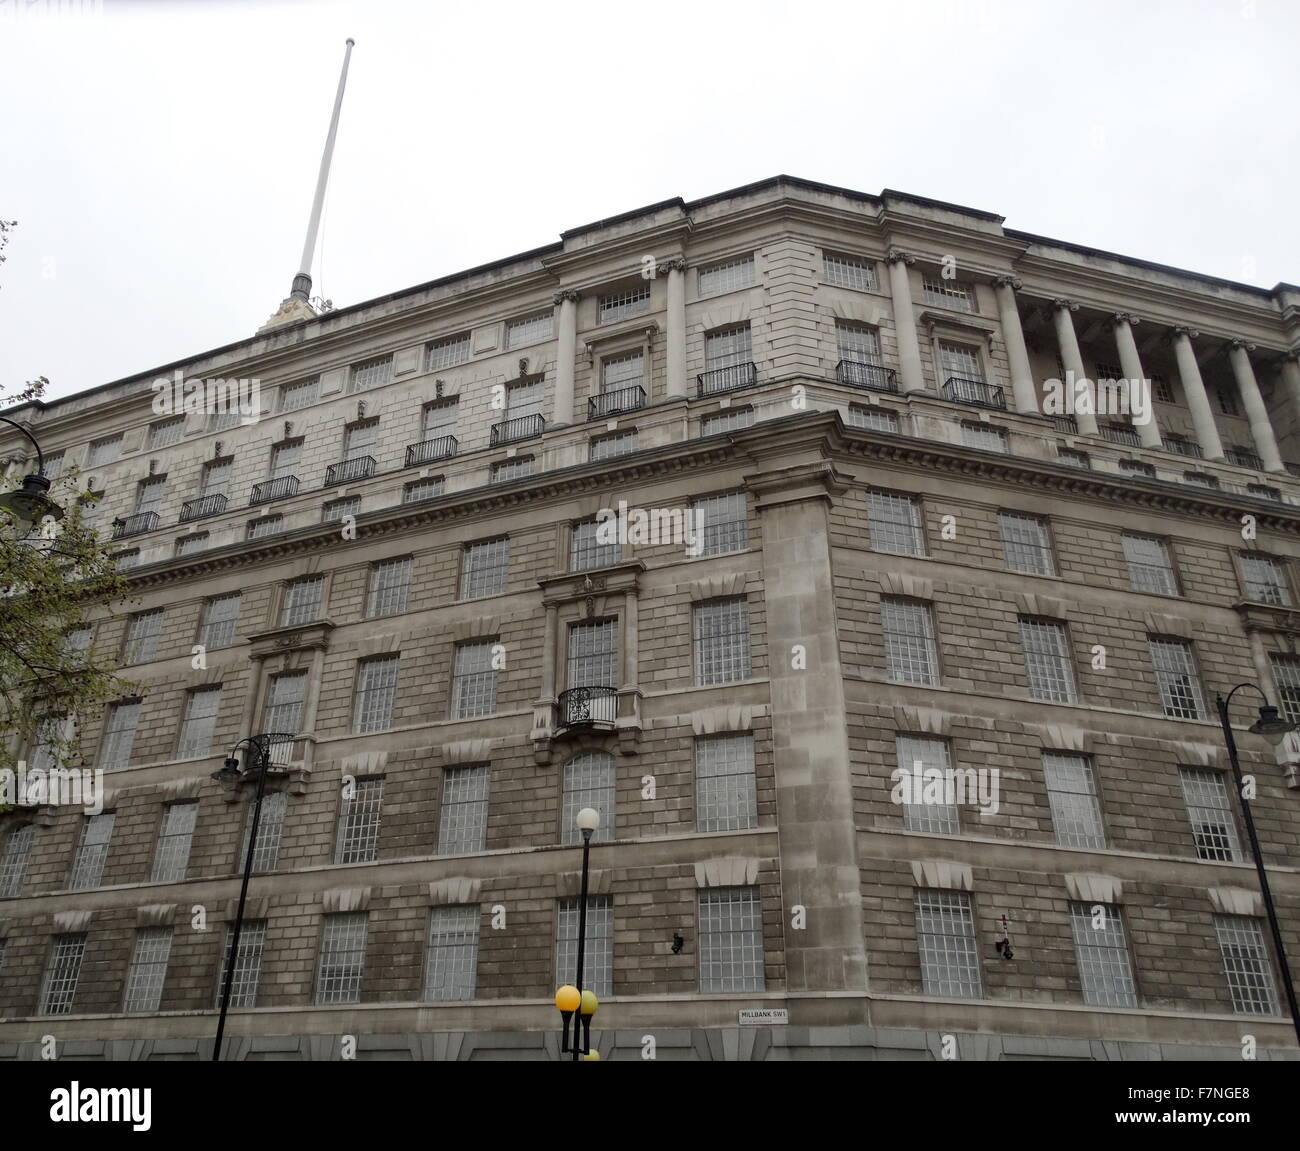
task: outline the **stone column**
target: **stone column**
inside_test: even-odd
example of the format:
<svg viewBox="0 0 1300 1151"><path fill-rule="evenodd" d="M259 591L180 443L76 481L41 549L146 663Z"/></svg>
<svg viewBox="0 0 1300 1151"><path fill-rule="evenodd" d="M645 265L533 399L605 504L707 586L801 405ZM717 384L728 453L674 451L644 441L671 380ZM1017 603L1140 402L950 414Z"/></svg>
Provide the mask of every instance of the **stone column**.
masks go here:
<svg viewBox="0 0 1300 1151"><path fill-rule="evenodd" d="M1254 444L1262 462L1264 470L1271 472L1285 472L1270 419L1251 364L1249 353L1254 350L1254 345L1238 340L1232 340L1229 345L1228 357L1249 423Z"/></svg>
<svg viewBox="0 0 1300 1151"><path fill-rule="evenodd" d="M1133 388L1132 381L1139 381L1148 405L1149 418L1144 421L1132 418L1133 424L1143 447L1160 449L1162 442L1154 408L1154 397L1150 382L1145 375L1132 330L1132 326L1140 322L1137 316L1121 312L1111 317L1121 369L1126 379L1130 381L1130 396Z"/></svg>
<svg viewBox="0 0 1300 1151"><path fill-rule="evenodd" d="M900 366L901 388L903 392L926 390L921 364L920 349L911 296L908 268L915 261L915 257L899 249L891 248L885 258L888 265L896 336Z"/></svg>
<svg viewBox="0 0 1300 1151"><path fill-rule="evenodd" d="M1057 298L1053 302L1053 320L1062 362L1066 370L1065 384L1072 401L1083 398L1078 381L1090 379L1083 363L1073 324L1071 313L1078 310L1078 304L1070 300ZM1074 411L1080 434L1098 436L1099 429L1095 413L1095 388L1089 387L1086 392L1091 402L1086 404L1092 411Z"/></svg>
<svg viewBox="0 0 1300 1151"><path fill-rule="evenodd" d="M681 258L673 258L659 263L658 268L668 270L666 314L667 335L666 342L666 392L669 399L688 397L686 359L685 261Z"/></svg>
<svg viewBox="0 0 1300 1151"><path fill-rule="evenodd" d="M1024 336L1015 294L1021 286L1021 282L1013 276L999 276L994 279L994 283L1003 337L1007 352L1015 410L1022 412L1039 412L1036 389Z"/></svg>
<svg viewBox="0 0 1300 1151"><path fill-rule="evenodd" d="M555 658L557 638L558 607L554 604L547 604L546 608L542 668L542 682L540 702L552 704L555 700Z"/></svg>
<svg viewBox="0 0 1300 1151"><path fill-rule="evenodd" d="M575 380L576 344L576 306L581 294L569 288L555 293L554 300L559 307L557 363L554 403L551 421L552 426L568 425L573 421Z"/></svg>
<svg viewBox="0 0 1300 1151"><path fill-rule="evenodd" d="M1293 427L1300 429L1300 350L1287 353L1282 360L1280 368L1282 382L1288 399L1293 409Z"/></svg>
<svg viewBox="0 0 1300 1151"><path fill-rule="evenodd" d="M1186 327L1174 327L1171 333L1180 380L1192 418L1195 435L1203 456L1206 460L1223 460L1224 452L1208 397L1191 342L1200 332Z"/></svg>
<svg viewBox="0 0 1300 1151"><path fill-rule="evenodd" d="M626 590L624 597L624 627L623 664L622 689L636 689L638 684L639 634L639 602L636 588Z"/></svg>

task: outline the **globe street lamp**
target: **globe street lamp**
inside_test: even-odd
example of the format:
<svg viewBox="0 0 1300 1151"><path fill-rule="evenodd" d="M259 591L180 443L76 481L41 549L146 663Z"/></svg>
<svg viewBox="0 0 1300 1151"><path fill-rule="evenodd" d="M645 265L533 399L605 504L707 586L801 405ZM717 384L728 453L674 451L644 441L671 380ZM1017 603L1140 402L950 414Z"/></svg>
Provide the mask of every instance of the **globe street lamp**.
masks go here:
<svg viewBox="0 0 1300 1151"><path fill-rule="evenodd" d="M562 1053L572 1053L572 1062L584 1057L586 1061L598 1061L599 1052L591 1053L590 1042L591 1020L599 1005L597 996L591 991L582 989L585 948L586 917L588 900L589 856L592 835L600 827L600 813L592 807L578 811L575 822L583 836L583 854L577 949L577 967L575 984L562 986L556 993L555 1002L562 1015L563 1025ZM573 1019L573 1040L571 1046L569 1039L569 1021Z"/></svg>
<svg viewBox="0 0 1300 1151"><path fill-rule="evenodd" d="M0 495L0 510L8 512L22 524L34 525L49 517L57 521L62 518L64 513L62 507L47 495L52 483L44 474L44 459L39 443L27 429L13 420L0 416L0 422L15 428L27 438L36 449L38 466L37 473L25 476L20 489Z"/></svg>

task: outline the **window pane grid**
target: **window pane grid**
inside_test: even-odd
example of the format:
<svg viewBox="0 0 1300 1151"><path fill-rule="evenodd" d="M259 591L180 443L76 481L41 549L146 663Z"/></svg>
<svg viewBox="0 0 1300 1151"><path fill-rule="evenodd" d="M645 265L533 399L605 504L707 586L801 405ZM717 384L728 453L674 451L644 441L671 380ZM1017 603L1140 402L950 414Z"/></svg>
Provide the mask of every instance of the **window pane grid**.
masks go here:
<svg viewBox="0 0 1300 1151"><path fill-rule="evenodd" d="M461 644L456 650L453 692L454 704L454 718L462 719L491 714L496 710L496 672L492 665L492 642Z"/></svg>
<svg viewBox="0 0 1300 1151"><path fill-rule="evenodd" d="M973 290L970 285L952 280L938 279L923 275L923 298L925 303L950 309L969 313L975 311Z"/></svg>
<svg viewBox="0 0 1300 1151"><path fill-rule="evenodd" d="M898 767L908 772L915 786L930 779L942 778L946 785L951 767L949 746L945 740L903 735L896 737L896 752ZM961 832L958 805L945 802L928 802L916 803L904 802L903 807L904 826L908 831L955 836ZM945 785L944 799L949 798ZM928 795L923 789L920 799Z"/></svg>
<svg viewBox="0 0 1300 1151"><path fill-rule="evenodd" d="M1253 918L1240 916L1215 916L1216 933L1235 1014L1274 1015L1280 1013L1271 962L1260 926Z"/></svg>
<svg viewBox="0 0 1300 1151"><path fill-rule="evenodd" d="M764 990L764 960L761 907L757 890L751 887L709 889L699 893L700 993L758 992Z"/></svg>
<svg viewBox="0 0 1300 1151"><path fill-rule="evenodd" d="M876 406L865 407L860 405L850 405L847 411L846 423L850 426L881 432L894 433L899 432L899 420L896 413Z"/></svg>
<svg viewBox="0 0 1300 1151"><path fill-rule="evenodd" d="M610 896L588 896L582 989L591 990L599 997L612 995L613 908ZM577 976L577 944L580 906L578 898L559 900L557 909L556 977L566 984Z"/></svg>
<svg viewBox="0 0 1300 1151"><path fill-rule="evenodd" d="M937 681L936 671L937 661L932 621L929 606L922 603L889 598L881 600L882 623L887 671L890 679L896 682L931 685Z"/></svg>
<svg viewBox="0 0 1300 1151"><path fill-rule="evenodd" d="M280 622L281 626L298 626L318 619L324 586L324 576L295 581L286 587Z"/></svg>
<svg viewBox="0 0 1300 1151"><path fill-rule="evenodd" d="M251 1008L256 1006L257 991L260 978L266 930L266 919L253 919L244 921L241 929L239 944L231 986L230 1008ZM233 926L228 926L225 934L216 994L216 1006L220 1006L229 959L230 946L233 935Z"/></svg>
<svg viewBox="0 0 1300 1151"><path fill-rule="evenodd" d="M706 370L713 371L748 363L752 361L752 340L750 327L745 325L705 333L705 342Z"/></svg>
<svg viewBox="0 0 1300 1151"><path fill-rule="evenodd" d="M212 686L193 690L187 694L186 711L179 738L178 758L183 759L205 756L211 753L213 737L221 699L221 686Z"/></svg>
<svg viewBox="0 0 1300 1151"><path fill-rule="evenodd" d="M370 862L376 858L381 814L383 779L366 779L356 781L350 793L344 795L338 825L335 862L339 864Z"/></svg>
<svg viewBox="0 0 1300 1151"><path fill-rule="evenodd" d="M438 843L438 853L442 855L464 854L482 851L485 846L488 805L489 770L486 765L447 769L444 774Z"/></svg>
<svg viewBox="0 0 1300 1151"><path fill-rule="evenodd" d="M747 255L700 268L698 274L697 291L700 296L716 295L751 286L755 281L755 272L753 254Z"/></svg>
<svg viewBox="0 0 1300 1151"><path fill-rule="evenodd" d="M318 971L316 1004L359 1003L364 966L367 930L367 913L361 912L332 914L325 917Z"/></svg>
<svg viewBox="0 0 1300 1151"><path fill-rule="evenodd" d="M441 477L429 477L404 484L402 503L413 503L441 496L445 493L445 479Z"/></svg>
<svg viewBox="0 0 1300 1151"><path fill-rule="evenodd" d="M357 734L385 730L391 726L400 664L400 656L390 656L366 661L360 664L354 712L355 717L354 730Z"/></svg>
<svg viewBox="0 0 1300 1151"><path fill-rule="evenodd" d="M553 334L553 312L549 310L506 322L506 348L510 349L551 339Z"/></svg>
<svg viewBox="0 0 1300 1151"><path fill-rule="evenodd" d="M480 909L476 906L435 907L431 914L425 972L424 999L431 1001L460 1001L474 999L480 919Z"/></svg>
<svg viewBox="0 0 1300 1151"><path fill-rule="evenodd" d="M85 890L99 887L110 844L115 816L114 812L104 812L84 818L79 842L68 884L68 890Z"/></svg>
<svg viewBox="0 0 1300 1151"><path fill-rule="evenodd" d="M71 1013L85 949L86 933L58 935L54 937L50 958L43 983L40 1000L40 1015L62 1015Z"/></svg>
<svg viewBox="0 0 1300 1151"><path fill-rule="evenodd" d="M504 538L467 545L463 553L460 598L467 599L503 593L506 585L508 554L508 539Z"/></svg>
<svg viewBox="0 0 1300 1151"><path fill-rule="evenodd" d="M878 332L873 328L855 324L837 323L836 328L838 358L842 360L876 365L880 365L880 344Z"/></svg>
<svg viewBox="0 0 1300 1151"><path fill-rule="evenodd" d="M535 457L528 455L493 463L491 467L491 483L504 483L530 476L534 469Z"/></svg>
<svg viewBox="0 0 1300 1151"><path fill-rule="evenodd" d="M871 546L875 550L895 554L919 556L925 554L918 503L913 498L872 490L868 495L868 523Z"/></svg>
<svg viewBox="0 0 1300 1151"><path fill-rule="evenodd" d="M975 424L963 422L961 426L964 446L992 452L1006 453L1008 449L1007 433L1003 428L982 424Z"/></svg>
<svg viewBox="0 0 1300 1151"><path fill-rule="evenodd" d="M164 812L151 878L153 882L177 882L185 879L197 812L197 803L182 803L169 805Z"/></svg>
<svg viewBox="0 0 1300 1151"><path fill-rule="evenodd" d="M367 613L371 617L402 613L406 611L412 564L409 556L377 564L372 570Z"/></svg>
<svg viewBox="0 0 1300 1151"><path fill-rule="evenodd" d="M595 438L590 441L590 460L594 462L617 457L637 451L639 441L638 432L635 428L629 430Z"/></svg>
<svg viewBox="0 0 1300 1151"><path fill-rule="evenodd" d="M576 572L589 570L618 563L621 557L621 547L617 540L609 543L600 543L598 539L598 531L601 526L597 521L593 520L575 525L571 535L570 564L571 570Z"/></svg>
<svg viewBox="0 0 1300 1151"><path fill-rule="evenodd" d="M464 333L432 342L426 348L425 371L441 370L466 362L470 357L470 333Z"/></svg>
<svg viewBox="0 0 1300 1151"><path fill-rule="evenodd" d="M1006 563L1011 570L1027 574L1050 576L1055 575L1054 564L1046 522L1036 517L1004 513L999 515L999 523Z"/></svg>
<svg viewBox="0 0 1300 1151"><path fill-rule="evenodd" d="M635 352L603 360L601 366L600 388L602 393L612 392L644 384L644 359L642 351Z"/></svg>
<svg viewBox="0 0 1300 1151"><path fill-rule="evenodd" d="M365 361L352 367L351 378L354 391L361 391L388 384L392 378L392 356L382 356Z"/></svg>
<svg viewBox="0 0 1300 1151"><path fill-rule="evenodd" d="M748 604L744 598L699 604L694 610L694 631L696 662L696 683L702 686L732 682L750 678L751 670L748 625Z"/></svg>
<svg viewBox="0 0 1300 1151"><path fill-rule="evenodd" d="M695 742L697 785L696 801L697 829L702 832L729 831L757 827L757 806L753 738L751 734L702 737Z"/></svg>
<svg viewBox="0 0 1300 1151"><path fill-rule="evenodd" d="M156 1012L159 1008L173 936L172 927L153 927L139 929L129 970L124 1005L124 1012Z"/></svg>
<svg viewBox="0 0 1300 1151"><path fill-rule="evenodd" d="M612 293L600 296L598 303L598 323L607 324L647 313L650 308L650 286L648 282Z"/></svg>
<svg viewBox="0 0 1300 1151"><path fill-rule="evenodd" d="M1098 849L1106 846L1101 813L1091 766L1086 757L1060 754L1043 754L1043 765L1056 841L1061 846L1090 849Z"/></svg>
<svg viewBox="0 0 1300 1151"><path fill-rule="evenodd" d="M1234 814L1230 805L1225 779L1219 772L1210 769L1184 768L1179 773L1198 859L1233 862L1241 858L1241 853Z"/></svg>
<svg viewBox="0 0 1300 1151"><path fill-rule="evenodd" d="M1271 661L1274 678L1277 687L1281 709L1286 717L1293 722L1300 722L1300 658L1283 655L1271 655Z"/></svg>
<svg viewBox="0 0 1300 1151"><path fill-rule="evenodd" d="M561 807L561 844L582 843L582 834L576 823L577 814L584 808L594 808L601 816L601 826L592 834L592 842L607 842L614 839L615 809L615 771L613 758L606 753L594 752L573 757L565 766L563 776L563 801Z"/></svg>
<svg viewBox="0 0 1300 1151"><path fill-rule="evenodd" d="M156 609L133 616L129 621L122 659L124 664L129 664L150 661L155 657L163 621L163 609Z"/></svg>
<svg viewBox="0 0 1300 1151"><path fill-rule="evenodd" d="M287 412L309 406L317 402L319 398L320 386L319 378L282 386L280 397L280 411Z"/></svg>
<svg viewBox="0 0 1300 1151"><path fill-rule="evenodd" d="M719 434L752 426L755 420L753 407L729 408L729 409L703 417L701 435Z"/></svg>
<svg viewBox="0 0 1300 1151"><path fill-rule="evenodd" d="M1290 606L1291 598L1287 586L1282 564L1270 557L1243 553L1239 557L1243 574L1246 598L1253 602L1281 606Z"/></svg>
<svg viewBox="0 0 1300 1151"><path fill-rule="evenodd" d="M1065 626L1053 621L1023 618L1020 622L1030 693L1034 699L1051 702L1074 702L1076 698L1075 680Z"/></svg>
<svg viewBox="0 0 1300 1151"><path fill-rule="evenodd" d="M182 416L150 425L147 450L152 450L173 445L179 442L182 437L186 417Z"/></svg>
<svg viewBox="0 0 1300 1151"><path fill-rule="evenodd" d="M863 291L875 291L874 269L871 263L863 259L826 253L824 257L824 273L827 284Z"/></svg>
<svg viewBox="0 0 1300 1151"><path fill-rule="evenodd" d="M1163 540L1151 537L1125 534L1121 539L1132 585L1135 590L1159 594L1176 595L1177 591L1168 547Z"/></svg>
<svg viewBox="0 0 1300 1151"><path fill-rule="evenodd" d="M294 734L299 732L300 715L306 689L306 671L285 673L274 676L270 682L263 731Z"/></svg>
<svg viewBox="0 0 1300 1151"><path fill-rule="evenodd" d="M915 894L915 908L923 987L926 994L948 997L979 998L982 994L980 972L971 907L967 893L935 890L918 890Z"/></svg>
<svg viewBox="0 0 1300 1151"><path fill-rule="evenodd" d="M703 539L702 555L714 555L743 550L748 547L747 530L747 500L744 492L736 492L698 500L693 505L702 525Z"/></svg>
<svg viewBox="0 0 1300 1151"><path fill-rule="evenodd" d="M1190 646L1183 641L1152 639L1150 643L1152 660L1163 707L1166 715L1175 718L1199 719L1203 717L1204 709L1201 687L1196 671Z"/></svg>
<svg viewBox="0 0 1300 1151"><path fill-rule="evenodd" d="M128 766L139 714L140 704L138 700L116 703L110 707L99 757L99 766L106 770L122 769Z"/></svg>
<svg viewBox="0 0 1300 1151"><path fill-rule="evenodd" d="M12 898L17 896L21 890L34 840L35 828L34 824L25 824L11 830L6 837L3 855L0 859L0 898Z"/></svg>
<svg viewBox="0 0 1300 1151"><path fill-rule="evenodd" d="M616 625L614 619L589 622L570 626L568 640L567 687L617 687L616 659L617 649Z"/></svg>
<svg viewBox="0 0 1300 1151"><path fill-rule="evenodd" d="M1102 926L1096 926L1093 906L1073 903L1071 907L1071 919L1084 1003L1097 1006L1133 1007L1138 1004L1122 919L1114 905L1100 905L1103 909Z"/></svg>

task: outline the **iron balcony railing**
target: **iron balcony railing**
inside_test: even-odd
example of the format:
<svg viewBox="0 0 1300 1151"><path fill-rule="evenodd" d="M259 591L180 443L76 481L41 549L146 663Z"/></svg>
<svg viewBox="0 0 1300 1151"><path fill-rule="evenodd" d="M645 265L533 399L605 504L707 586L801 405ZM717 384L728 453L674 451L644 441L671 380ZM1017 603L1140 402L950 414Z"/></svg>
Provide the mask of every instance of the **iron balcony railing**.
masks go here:
<svg viewBox="0 0 1300 1151"><path fill-rule="evenodd" d="M114 520L112 538L116 540L148 532L157 529L160 520L159 513L151 511L134 514Z"/></svg>
<svg viewBox="0 0 1300 1151"><path fill-rule="evenodd" d="M1258 470L1262 470L1262 460L1254 451L1239 447L1230 447L1225 452L1224 458L1228 462L1237 466Z"/></svg>
<svg viewBox="0 0 1300 1151"><path fill-rule="evenodd" d="M639 385L633 385L591 396L588 401L588 420L607 417L614 414L638 410L644 406L646 395L645 389Z"/></svg>
<svg viewBox="0 0 1300 1151"><path fill-rule="evenodd" d="M504 420L491 426L490 446L497 446L540 436L545 430L545 421L541 413Z"/></svg>
<svg viewBox="0 0 1300 1151"><path fill-rule="evenodd" d="M268 480L254 485L250 495L250 507L295 495L300 481L296 475L287 475Z"/></svg>
<svg viewBox="0 0 1300 1151"><path fill-rule="evenodd" d="M1057 429L1068 434L1078 434L1078 423L1076 417L1068 415L1049 416L1049 418Z"/></svg>
<svg viewBox="0 0 1300 1151"><path fill-rule="evenodd" d="M1123 425L1109 424L1101 424L1099 430L1103 439L1119 444L1136 447L1141 446L1140 438L1135 429Z"/></svg>
<svg viewBox="0 0 1300 1151"><path fill-rule="evenodd" d="M374 474L377 466L374 458L368 455L353 457L327 467L324 485L326 487L368 478Z"/></svg>
<svg viewBox="0 0 1300 1151"><path fill-rule="evenodd" d="M698 396L703 397L755 386L757 382L757 370L754 362L745 362L705 372L697 376Z"/></svg>
<svg viewBox="0 0 1300 1151"><path fill-rule="evenodd" d="M219 514L225 511L227 506L227 497L223 494L208 494L183 503L178 522L183 523Z"/></svg>
<svg viewBox="0 0 1300 1151"><path fill-rule="evenodd" d="M878 391L895 393L899 391L895 371L874 363L857 361L841 360L837 365L837 378L841 384Z"/></svg>
<svg viewBox="0 0 1300 1151"><path fill-rule="evenodd" d="M945 398L951 401L980 407L1006 410L1005 390L1000 386L989 384L983 381L959 377L949 377L944 383L942 391Z"/></svg>
<svg viewBox="0 0 1300 1151"><path fill-rule="evenodd" d="M455 456L458 450L458 441L454 435L445 435L436 438L408 445L406 449L405 466L412 467Z"/></svg>
<svg viewBox="0 0 1300 1151"><path fill-rule="evenodd" d="M1191 440L1174 435L1167 435L1164 439L1164 447L1174 453L1193 458L1203 458L1203 453L1198 443Z"/></svg>
<svg viewBox="0 0 1300 1151"><path fill-rule="evenodd" d="M581 686L564 691L559 694L559 727L583 726L599 723L614 724L617 716L617 689L609 686Z"/></svg>

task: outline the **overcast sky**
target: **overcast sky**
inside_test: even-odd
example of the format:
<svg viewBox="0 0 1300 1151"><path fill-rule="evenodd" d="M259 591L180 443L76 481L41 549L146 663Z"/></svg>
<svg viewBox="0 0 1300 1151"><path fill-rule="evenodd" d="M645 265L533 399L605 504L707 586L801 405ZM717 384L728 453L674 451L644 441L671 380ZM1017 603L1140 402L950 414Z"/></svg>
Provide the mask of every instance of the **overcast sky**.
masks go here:
<svg viewBox="0 0 1300 1151"><path fill-rule="evenodd" d="M657 0L648 4L497 0L451 4L390 0L121 2L0 0L0 217L19 220L0 272L0 387L47 374L56 398L252 335L287 294L300 251L345 38L356 38L313 287L341 307L554 241L562 230L678 195L691 200L782 172L872 193L887 187L1003 214L1006 226L1266 287L1300 280L1295 82L1300 6L1292 0L1037 0L866 0L829 4Z"/></svg>

